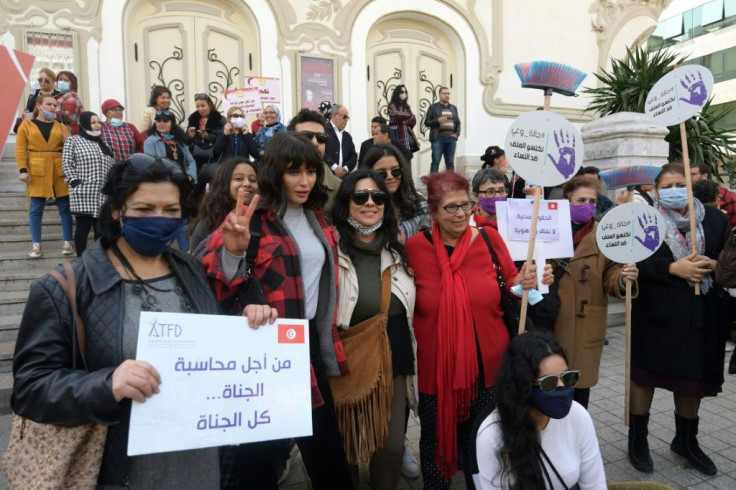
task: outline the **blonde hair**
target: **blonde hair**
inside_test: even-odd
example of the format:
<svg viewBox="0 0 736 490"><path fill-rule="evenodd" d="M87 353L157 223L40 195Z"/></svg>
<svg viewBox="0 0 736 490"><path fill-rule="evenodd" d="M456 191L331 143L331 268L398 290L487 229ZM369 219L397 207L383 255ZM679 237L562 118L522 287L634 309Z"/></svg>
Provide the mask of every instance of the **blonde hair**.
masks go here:
<svg viewBox="0 0 736 490"><path fill-rule="evenodd" d="M57 76L54 71L49 68L45 67L39 70L39 75L44 74L48 76L52 81L56 82L57 78Z"/></svg>

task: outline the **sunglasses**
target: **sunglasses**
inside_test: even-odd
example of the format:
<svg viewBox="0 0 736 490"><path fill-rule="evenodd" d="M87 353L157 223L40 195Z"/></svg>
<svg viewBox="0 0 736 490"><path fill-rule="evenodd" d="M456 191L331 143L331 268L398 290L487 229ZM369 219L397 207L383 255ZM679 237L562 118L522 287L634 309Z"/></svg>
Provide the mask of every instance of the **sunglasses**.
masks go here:
<svg viewBox="0 0 736 490"><path fill-rule="evenodd" d="M40 83L51 83L52 81L53 80L43 78L39 78L38 81Z"/></svg>
<svg viewBox="0 0 736 490"><path fill-rule="evenodd" d="M323 144L327 142L328 137L326 133L322 132L315 132L304 130L298 132L302 134L303 134L309 138L311 140L312 138L316 138L316 139L319 144Z"/></svg>
<svg viewBox="0 0 736 490"><path fill-rule="evenodd" d="M338 116L343 118L346 122L347 121L350 119L350 116L341 114L337 114Z"/></svg>
<svg viewBox="0 0 736 490"><path fill-rule="evenodd" d="M561 380L564 387L569 388L576 386L580 378L581 371L577 370L567 370L557 374L553 374L542 376L532 384L540 387L543 392L549 393L555 390L558 384L558 380Z"/></svg>
<svg viewBox="0 0 736 490"><path fill-rule="evenodd" d="M173 116L171 112L167 109L162 109L164 110L157 110L155 115L157 119L158 118L161 117L172 118Z"/></svg>
<svg viewBox="0 0 736 490"><path fill-rule="evenodd" d="M472 200L468 200L458 204L456 203L450 203L440 207L450 214L455 214L460 208L465 212L472 210L476 203L476 202Z"/></svg>
<svg viewBox="0 0 736 490"><path fill-rule="evenodd" d="M401 177L403 172L401 168L397 166L390 169L390 171L384 170L376 170L376 172L379 176L385 180L388 177L389 171L392 176L392 177L397 178Z"/></svg>
<svg viewBox="0 0 736 490"><path fill-rule="evenodd" d="M125 164L139 170L145 170L157 163L161 164L174 175L183 173L179 165L168 159L155 157L141 153L136 153L131 155L129 159L125 161Z"/></svg>
<svg viewBox="0 0 736 490"><path fill-rule="evenodd" d="M232 119L238 119L243 118L245 117L241 114L233 114L229 117Z"/></svg>
<svg viewBox="0 0 736 490"><path fill-rule="evenodd" d="M386 194L382 191L378 190L365 190L363 191L358 191L354 192L351 196L352 201L357 205L365 205L368 201L369 197L376 206L381 206L385 204L387 198Z"/></svg>

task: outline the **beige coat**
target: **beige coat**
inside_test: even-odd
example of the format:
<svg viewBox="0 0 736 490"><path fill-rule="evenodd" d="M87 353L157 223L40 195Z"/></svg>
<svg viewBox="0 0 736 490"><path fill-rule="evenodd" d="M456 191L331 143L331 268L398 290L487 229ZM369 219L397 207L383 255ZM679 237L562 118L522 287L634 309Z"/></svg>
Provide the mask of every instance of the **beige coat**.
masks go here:
<svg viewBox="0 0 736 490"><path fill-rule="evenodd" d="M43 198L64 197L69 195L68 184L64 181L65 176L62 167L62 149L64 142L64 135L69 136L68 128L58 122L54 122L48 142L46 141L37 125L30 119L24 119L17 132L15 153L18 170L26 169L30 175L31 181L27 186L27 196Z"/></svg>
<svg viewBox="0 0 736 490"><path fill-rule="evenodd" d="M619 279L622 265L607 259L599 250L596 241L597 222L595 227L578 245L567 269L560 279L558 293L561 302L561 306L554 328L554 335L567 354L570 368L581 370L581 377L577 388L589 388L597 384L598 376L604 341L606 336L608 296L623 297L624 293L620 288ZM633 297L639 293L636 282L632 286Z"/></svg>
<svg viewBox="0 0 736 490"><path fill-rule="evenodd" d="M412 327L411 329L416 296L416 289L413 277L409 276L401 266L395 267L399 262L389 251L384 248L381 253L381 273L389 267L393 267L391 277L392 293L400 300L406 311L408 324L410 328L412 347L415 359L414 364L415 374L417 369L416 360L416 341ZM356 271L349 257L338 247L339 265L339 292L337 308L337 325L339 329L348 329L359 292L358 287L358 280ZM418 400L418 394L416 382L416 376L407 376L407 389L409 405L416 412Z"/></svg>

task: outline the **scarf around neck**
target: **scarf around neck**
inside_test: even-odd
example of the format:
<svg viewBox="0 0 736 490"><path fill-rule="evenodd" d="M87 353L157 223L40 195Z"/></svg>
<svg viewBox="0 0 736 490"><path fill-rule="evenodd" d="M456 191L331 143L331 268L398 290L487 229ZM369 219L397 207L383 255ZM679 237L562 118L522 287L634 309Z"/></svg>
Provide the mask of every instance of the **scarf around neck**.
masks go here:
<svg viewBox="0 0 736 490"><path fill-rule="evenodd" d="M97 115L93 112L87 111L81 113L79 117L79 136L92 142L97 144L104 155L111 157L113 157L113 153L106 143L102 141L101 136L93 136L88 133L91 129L91 117Z"/></svg>
<svg viewBox="0 0 736 490"><path fill-rule="evenodd" d="M690 229L689 211L682 216L676 211L664 208L657 200L656 207L664 218L666 223L666 231L664 239L676 260L686 257L692 253L692 245ZM697 225L695 232L697 253L700 255L704 254L705 246L704 234L702 224L705 214L705 209L703 204L699 200L694 199L695 220ZM700 282L701 288L704 294L708 292L713 284L713 279L711 275L706 275ZM694 287L694 283L687 281L690 287Z"/></svg>
<svg viewBox="0 0 736 490"><path fill-rule="evenodd" d="M460 237L450 257L442 239L437 222L432 226L432 238L434 250L441 273L438 319L437 326L437 360L436 377L437 411L436 419L437 429L437 447L436 462L444 478L449 480L457 469L457 423L468 419L470 406L476 395L476 383L479 373L474 327L465 275L461 269L466 259L472 234L469 226Z"/></svg>

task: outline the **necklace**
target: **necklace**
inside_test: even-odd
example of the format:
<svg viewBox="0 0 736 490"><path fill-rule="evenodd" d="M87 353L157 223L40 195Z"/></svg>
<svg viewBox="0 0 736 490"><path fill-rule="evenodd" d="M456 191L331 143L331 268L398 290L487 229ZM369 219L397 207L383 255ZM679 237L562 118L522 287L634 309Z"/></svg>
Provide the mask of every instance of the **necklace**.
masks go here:
<svg viewBox="0 0 736 490"><path fill-rule="evenodd" d="M176 284L174 288L169 289L157 287L143 280L135 271L115 242L112 246L113 253L118 258L133 284L131 289L132 293L141 298L141 310L158 312L162 311L158 303L158 299L150 290L162 293L169 293L173 291L179 299L183 312L190 313L194 311L194 307L185 293L179 278L174 274Z"/></svg>
<svg viewBox="0 0 736 490"><path fill-rule="evenodd" d="M178 153L178 145L176 141L177 140L168 140L164 138L161 139L169 146L169 147L172 152L173 159L177 161Z"/></svg>

